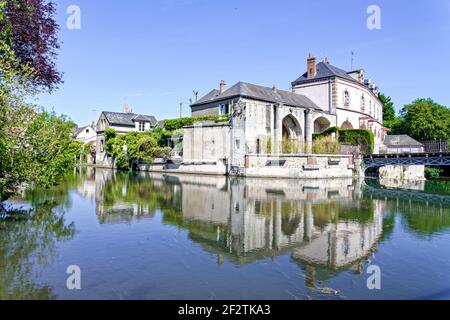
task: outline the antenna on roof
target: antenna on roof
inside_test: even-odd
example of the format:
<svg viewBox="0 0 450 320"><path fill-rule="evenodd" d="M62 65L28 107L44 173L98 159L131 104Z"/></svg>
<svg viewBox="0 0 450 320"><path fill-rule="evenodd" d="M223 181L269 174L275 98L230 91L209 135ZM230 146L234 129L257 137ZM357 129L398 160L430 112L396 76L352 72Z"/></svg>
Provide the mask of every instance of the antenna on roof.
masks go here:
<svg viewBox="0 0 450 320"><path fill-rule="evenodd" d="M353 71L354 55L354 51L351 51L351 66L350 71Z"/></svg>

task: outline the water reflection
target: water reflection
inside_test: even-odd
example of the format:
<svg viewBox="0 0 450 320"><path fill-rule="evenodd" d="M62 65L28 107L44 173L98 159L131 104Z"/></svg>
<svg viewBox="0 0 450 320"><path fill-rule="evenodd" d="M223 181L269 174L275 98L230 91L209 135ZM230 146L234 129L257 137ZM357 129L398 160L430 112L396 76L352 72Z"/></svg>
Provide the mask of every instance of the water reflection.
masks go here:
<svg viewBox="0 0 450 320"><path fill-rule="evenodd" d="M52 299L56 298L51 286L47 284L39 284L34 281L44 268L52 264L56 253L56 242L72 239L75 233L75 224L66 222L63 211L71 206L67 191L69 183L51 190L36 190L27 194L28 198L32 207L30 210L12 209L6 217L0 219L0 300L11 299Z"/></svg>
<svg viewBox="0 0 450 320"><path fill-rule="evenodd" d="M119 173L91 168L76 169L65 183L52 190L36 190L26 195L34 209L30 219L21 221L1 220L0 251L0 298L10 297L51 298L57 297L53 285L38 284L35 265L47 266L53 262L57 242L76 238L75 229L78 220L88 239L96 239L97 250L104 250L105 257L126 256L123 273L143 272L151 266L160 272L170 266L171 278L184 279L188 276L183 268L186 264L169 263L171 255L163 244L174 237L167 228L148 244L140 238L139 244L145 243L145 247L136 247L127 242L127 249L118 249L120 242L131 240L136 229L121 226L137 227L142 222L156 222L168 228L182 230L187 234L187 240L176 239L170 246L170 253L181 255L188 241L213 257L214 269L220 269L225 264L231 264L245 274L245 268L269 260L277 261L280 257L289 257L289 264L294 265L297 273L303 274L302 287L314 292L336 294L336 290L324 287L323 283L347 273L361 276L362 289L357 294L367 294L363 272L374 253L379 253L381 243L390 242L395 228L419 238L431 238L447 233L450 226L450 197L441 191L447 187L432 185L433 192L418 191L414 192L393 188L374 180L335 179L331 180L287 180L231 178L210 176L172 175L151 173ZM79 220L78 206L73 205L73 198L89 203L95 222L106 227L113 226L116 233L110 234L107 227L101 230L87 228L85 220ZM91 251L92 243L86 240L83 244L83 256L76 256L78 260L92 260ZM221 280L203 273L203 262L190 269L191 276L197 269L208 282ZM222 279L218 287L226 287L234 283L232 273ZM273 268L282 274L291 270L285 265L274 264ZM278 279L267 292L267 297L273 297L273 287L282 285L284 279ZM202 292L201 284L190 284L189 292ZM67 223L64 212L73 212L74 223ZM147 244L150 250L148 256L141 254ZM98 264L97 268L104 270L110 264ZM110 246L104 247L101 242L104 237ZM434 265L429 263L419 266L423 269ZM181 294L171 293L176 298L185 297ZM396 266L390 273L400 272ZM144 230L150 235L155 229ZM262 275L260 281L269 281ZM137 284L130 284L130 291ZM94 236L93 231L102 233ZM340 287L344 291L350 288Z"/></svg>
<svg viewBox="0 0 450 320"><path fill-rule="evenodd" d="M324 267L332 269L348 268L361 269L360 262L372 252L383 232L383 213L386 205L380 200L364 199L362 181L356 182L351 179L317 180L282 180L275 182L270 179L245 179L208 176L175 176L151 173L115 175L112 171L95 171L91 169L86 182L78 187L79 193L96 199L96 212L100 223L117 223L152 217L158 208L163 212L163 222L189 230L189 237L207 251L217 256L217 263L222 264L226 259L238 265L248 264L267 257L273 257L291 252L292 258L311 272L315 267Z"/></svg>

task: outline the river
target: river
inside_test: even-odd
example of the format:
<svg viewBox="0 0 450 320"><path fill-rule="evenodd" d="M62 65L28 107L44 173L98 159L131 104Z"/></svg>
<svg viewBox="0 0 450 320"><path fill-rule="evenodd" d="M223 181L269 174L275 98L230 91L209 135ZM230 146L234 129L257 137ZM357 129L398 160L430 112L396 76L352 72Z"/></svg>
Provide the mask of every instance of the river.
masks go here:
<svg viewBox="0 0 450 320"><path fill-rule="evenodd" d="M85 168L74 170L62 184L49 190L31 190L7 204L18 212L0 220L0 299L410 299L450 299L450 182L438 182L409 185L401 189L388 183L370 179L294 180L252 179L147 173L118 173L108 170ZM69 266L77 266L80 272L78 279L81 289L69 290L67 283Z"/></svg>

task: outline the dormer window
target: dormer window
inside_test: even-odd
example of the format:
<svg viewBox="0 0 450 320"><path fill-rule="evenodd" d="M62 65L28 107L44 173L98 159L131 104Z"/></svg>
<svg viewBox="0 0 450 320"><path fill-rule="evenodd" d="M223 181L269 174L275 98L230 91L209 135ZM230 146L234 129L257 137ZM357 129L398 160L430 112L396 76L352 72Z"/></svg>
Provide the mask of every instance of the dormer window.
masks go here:
<svg viewBox="0 0 450 320"><path fill-rule="evenodd" d="M348 90L346 89L344 92L344 105L345 107L349 107L350 105L350 95Z"/></svg>

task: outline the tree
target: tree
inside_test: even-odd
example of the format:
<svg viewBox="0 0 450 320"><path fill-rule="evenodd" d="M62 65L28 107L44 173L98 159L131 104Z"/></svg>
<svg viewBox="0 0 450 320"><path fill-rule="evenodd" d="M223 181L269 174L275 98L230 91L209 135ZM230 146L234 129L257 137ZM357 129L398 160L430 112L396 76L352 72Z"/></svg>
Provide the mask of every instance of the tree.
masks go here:
<svg viewBox="0 0 450 320"><path fill-rule="evenodd" d="M429 98L427 99L418 99L407 105L405 105L401 112L402 121L399 127L399 131L412 137L417 140L421 141L445 139L446 140L450 139L450 109L435 102Z"/></svg>
<svg viewBox="0 0 450 320"><path fill-rule="evenodd" d="M388 128L392 128L394 124L397 120L397 118L394 107L394 103L392 102L391 97L385 95L381 93L380 92L378 96L383 105L383 125Z"/></svg>
<svg viewBox="0 0 450 320"><path fill-rule="evenodd" d="M60 181L66 170L74 165L81 149L78 143L70 140L70 133L75 123L51 113L41 112L36 107L25 102L28 95L44 90L51 92L61 81L61 75L55 67L55 60L59 46L57 36L58 26L54 19L55 5L51 0L0 0L0 211L2 208L1 203L16 192L21 184L31 184L48 186Z"/></svg>
<svg viewBox="0 0 450 320"><path fill-rule="evenodd" d="M55 59L60 45L57 38L57 34L59 27L53 17L55 13L55 5L52 1L42 0L0 0L0 52L2 65L0 68L0 77L9 80L14 79L29 89L39 90L44 89L51 91L57 87L62 81L62 75L56 70Z"/></svg>

